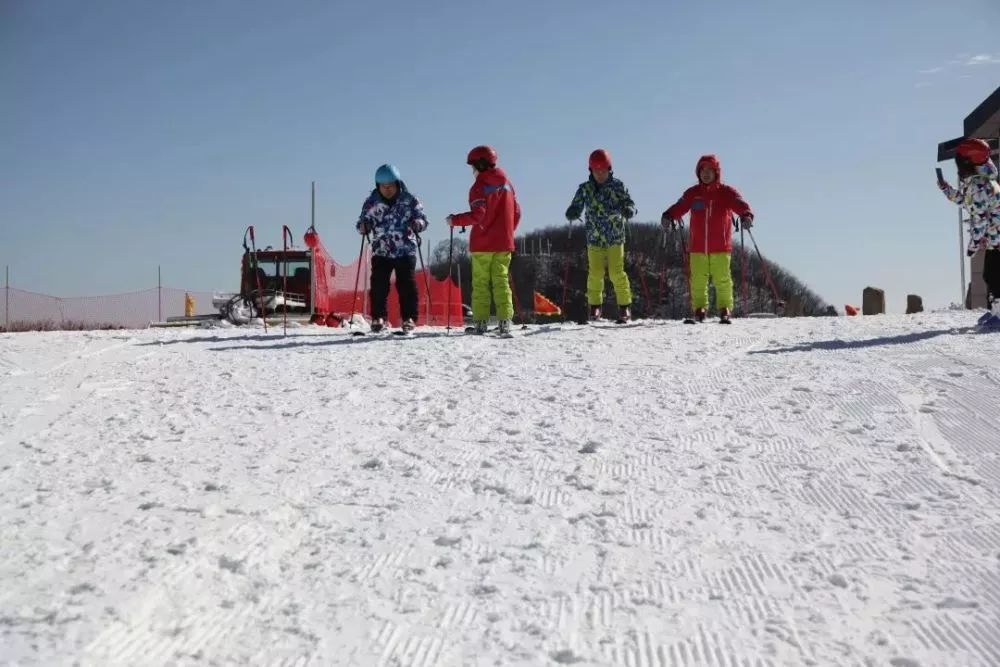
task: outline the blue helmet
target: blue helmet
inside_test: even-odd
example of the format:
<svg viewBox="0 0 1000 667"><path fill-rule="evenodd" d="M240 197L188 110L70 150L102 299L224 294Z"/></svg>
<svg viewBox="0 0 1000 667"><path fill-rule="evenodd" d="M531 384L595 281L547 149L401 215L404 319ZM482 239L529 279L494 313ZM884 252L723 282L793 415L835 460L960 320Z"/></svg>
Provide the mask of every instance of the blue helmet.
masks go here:
<svg viewBox="0 0 1000 667"><path fill-rule="evenodd" d="M382 164L377 170L375 176L375 182L379 185L389 183L397 182L401 180L400 174L397 168L391 164Z"/></svg>

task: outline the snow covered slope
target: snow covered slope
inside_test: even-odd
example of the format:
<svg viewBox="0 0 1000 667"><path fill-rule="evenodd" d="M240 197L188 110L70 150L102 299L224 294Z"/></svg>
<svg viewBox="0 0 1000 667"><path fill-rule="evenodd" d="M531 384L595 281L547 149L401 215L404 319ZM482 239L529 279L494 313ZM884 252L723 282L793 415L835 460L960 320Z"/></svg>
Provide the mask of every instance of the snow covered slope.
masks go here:
<svg viewBox="0 0 1000 667"><path fill-rule="evenodd" d="M741 321L730 327L651 322L628 328L540 327L503 341L420 331L415 338L352 338L337 330L297 328L286 338L257 330L16 334L0 336L0 664L537 665L1000 665L1000 335L979 335L963 329L975 316L949 313L901 317Z"/></svg>

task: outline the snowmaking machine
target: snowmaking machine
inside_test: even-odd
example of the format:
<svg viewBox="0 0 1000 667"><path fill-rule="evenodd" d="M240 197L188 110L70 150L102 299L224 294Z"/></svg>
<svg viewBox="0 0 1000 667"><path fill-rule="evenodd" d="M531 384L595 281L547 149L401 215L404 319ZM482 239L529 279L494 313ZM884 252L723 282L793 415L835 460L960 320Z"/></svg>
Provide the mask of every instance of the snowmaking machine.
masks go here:
<svg viewBox="0 0 1000 667"><path fill-rule="evenodd" d="M295 247L291 232L287 226L282 227L283 240L281 249L272 248L256 249L254 227L250 225L244 233L239 293L230 295L216 295L213 302L221 317L235 324L244 324L258 318L286 317L294 321L338 325L340 319L333 311L335 293L333 280L336 274L336 264L328 253L314 228L310 227L304 236L305 248Z"/></svg>
<svg viewBox="0 0 1000 667"><path fill-rule="evenodd" d="M308 322L337 327L347 315L335 312L335 302L339 301L341 308L351 309L352 294L342 288L338 291L335 284L337 265L327 251L314 227L310 226L303 239L305 247L295 246L290 228L282 226L282 248L256 249L254 226L248 226L244 233L238 293L215 293L211 302L217 312L209 315L192 315L169 317L165 321L151 323L155 327L212 326L213 322L225 321L239 325L263 319L265 326L281 321Z"/></svg>

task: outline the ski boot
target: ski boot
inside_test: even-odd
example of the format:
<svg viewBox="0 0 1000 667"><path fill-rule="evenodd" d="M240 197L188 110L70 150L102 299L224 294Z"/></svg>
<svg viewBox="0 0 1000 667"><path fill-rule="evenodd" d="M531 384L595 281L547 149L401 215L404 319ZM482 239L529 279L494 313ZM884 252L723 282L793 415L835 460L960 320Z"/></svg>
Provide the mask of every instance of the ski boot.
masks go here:
<svg viewBox="0 0 1000 667"><path fill-rule="evenodd" d="M1000 307L994 304L994 307L987 311L977 322L977 328L986 331L1000 331L1000 314L998 314Z"/></svg>
<svg viewBox="0 0 1000 667"><path fill-rule="evenodd" d="M719 322L722 324L731 324L731 312L729 308L724 307L720 308L719 315Z"/></svg>
<svg viewBox="0 0 1000 667"><path fill-rule="evenodd" d="M382 331L385 327L385 322L383 318L373 318L370 327L372 333L378 333Z"/></svg>
<svg viewBox="0 0 1000 667"><path fill-rule="evenodd" d="M415 327L415 321L411 318L407 318L402 322L401 326L401 330L404 334L408 334L412 332Z"/></svg>
<svg viewBox="0 0 1000 667"><path fill-rule="evenodd" d="M488 321L478 321L473 323L474 326L466 327L465 332L466 334L479 335L485 335L488 330Z"/></svg>
<svg viewBox="0 0 1000 667"><path fill-rule="evenodd" d="M631 314L630 305L620 305L619 308L619 315L615 322L618 324L624 324L628 323L631 319Z"/></svg>
<svg viewBox="0 0 1000 667"><path fill-rule="evenodd" d="M988 298L986 312L977 319L976 326L979 327L985 327L989 325L993 319L1000 315L1000 301L995 301L991 298Z"/></svg>
<svg viewBox="0 0 1000 667"><path fill-rule="evenodd" d="M706 308L700 308L694 311L693 317L690 317L684 320L684 324L689 324L704 323L706 316Z"/></svg>
<svg viewBox="0 0 1000 667"><path fill-rule="evenodd" d="M502 337L509 337L513 334L511 333L512 327L512 320L508 319L503 319L498 322L497 334Z"/></svg>
<svg viewBox="0 0 1000 667"><path fill-rule="evenodd" d="M589 312L589 321L595 321L600 320L602 317L601 305L591 305Z"/></svg>

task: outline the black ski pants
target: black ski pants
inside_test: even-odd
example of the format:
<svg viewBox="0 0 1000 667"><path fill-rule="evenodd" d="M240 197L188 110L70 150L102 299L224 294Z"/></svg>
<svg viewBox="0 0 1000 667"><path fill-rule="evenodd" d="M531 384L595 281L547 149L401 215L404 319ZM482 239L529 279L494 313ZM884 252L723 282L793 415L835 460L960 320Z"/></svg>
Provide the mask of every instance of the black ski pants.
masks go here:
<svg viewBox="0 0 1000 667"><path fill-rule="evenodd" d="M387 303L390 287L391 276L395 271L395 282L400 305L400 314L403 320L408 319L416 320L419 314L418 295L415 273L416 258L412 256L393 258L373 256L371 262L371 314L373 318L386 318L388 314Z"/></svg>
<svg viewBox="0 0 1000 667"><path fill-rule="evenodd" d="M1000 249L991 249L986 251L984 265L983 279L987 286L988 290L988 301L991 303L995 301L1000 301Z"/></svg>

